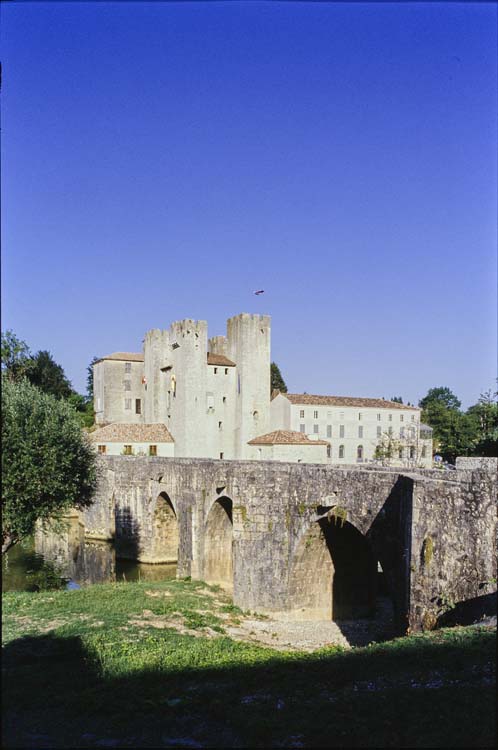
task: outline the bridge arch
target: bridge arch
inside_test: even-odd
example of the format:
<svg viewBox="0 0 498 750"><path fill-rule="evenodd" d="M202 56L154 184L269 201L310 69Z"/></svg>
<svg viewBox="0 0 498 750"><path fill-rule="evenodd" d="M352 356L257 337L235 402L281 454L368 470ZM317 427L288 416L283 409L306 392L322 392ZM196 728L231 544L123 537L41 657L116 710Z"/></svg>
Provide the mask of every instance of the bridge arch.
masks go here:
<svg viewBox="0 0 498 750"><path fill-rule="evenodd" d="M175 508L171 499L165 491L161 491L158 495L155 503L152 521L152 556L155 562L160 563L164 563L169 562L173 563L178 561L179 532L177 516Z"/></svg>
<svg viewBox="0 0 498 750"><path fill-rule="evenodd" d="M204 530L204 579L207 583L219 585L226 589L233 589L233 503L230 497L224 495L217 498L212 504L207 517Z"/></svg>
<svg viewBox="0 0 498 750"><path fill-rule="evenodd" d="M340 513L336 514L332 511L312 522L302 534L298 541L291 561L289 587L289 605L293 618L305 620L342 620L373 616L376 606L378 561L369 538Z"/></svg>

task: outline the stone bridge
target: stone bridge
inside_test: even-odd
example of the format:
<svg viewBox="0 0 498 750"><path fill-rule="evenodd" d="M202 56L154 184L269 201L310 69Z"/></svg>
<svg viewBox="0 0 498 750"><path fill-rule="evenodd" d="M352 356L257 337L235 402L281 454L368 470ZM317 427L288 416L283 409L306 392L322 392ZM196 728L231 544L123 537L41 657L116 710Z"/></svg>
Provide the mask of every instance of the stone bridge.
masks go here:
<svg viewBox="0 0 498 750"><path fill-rule="evenodd" d="M495 588L496 474L484 468L454 472L449 476L433 471L402 473L393 470L290 463L118 456L101 458L102 474L95 504L81 514L88 537L114 540L117 555L152 563L177 561L178 577L201 579L233 590L234 603L242 608L288 619L346 619L374 613L379 584L391 599L398 632L434 626L442 606L488 595Z"/></svg>

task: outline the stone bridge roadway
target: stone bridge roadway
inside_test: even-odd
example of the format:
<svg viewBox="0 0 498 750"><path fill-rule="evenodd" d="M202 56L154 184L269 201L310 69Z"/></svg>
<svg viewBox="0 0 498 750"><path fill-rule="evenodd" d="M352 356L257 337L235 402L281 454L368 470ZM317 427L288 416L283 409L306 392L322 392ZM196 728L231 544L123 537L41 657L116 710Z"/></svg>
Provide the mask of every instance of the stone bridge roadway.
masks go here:
<svg viewBox="0 0 498 750"><path fill-rule="evenodd" d="M233 589L234 603L242 608L286 619L343 619L373 614L379 585L390 596L399 632L433 626L439 613L441 600L457 602L489 595L496 579L494 560L496 479L491 471L459 471L444 479L435 471L402 474L392 470L290 463L118 456L101 458L102 476L94 505L81 513L88 537L114 539L118 555L153 563L178 560L178 577L190 576Z"/></svg>

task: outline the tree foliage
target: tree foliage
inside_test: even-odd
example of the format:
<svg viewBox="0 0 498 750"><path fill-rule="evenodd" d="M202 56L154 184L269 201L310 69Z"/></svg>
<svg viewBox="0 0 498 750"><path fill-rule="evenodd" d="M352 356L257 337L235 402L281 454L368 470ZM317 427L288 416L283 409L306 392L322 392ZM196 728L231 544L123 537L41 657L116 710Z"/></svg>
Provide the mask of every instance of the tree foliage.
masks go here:
<svg viewBox="0 0 498 750"><path fill-rule="evenodd" d="M278 390L283 393L287 393L287 387L278 366L275 362L271 362L271 377L270 392L273 392L273 390Z"/></svg>
<svg viewBox="0 0 498 750"><path fill-rule="evenodd" d="M39 351L33 358L33 365L28 374L28 378L31 383L39 388L44 392L52 395L58 398L68 398L75 393L61 366L56 363L49 351Z"/></svg>
<svg viewBox="0 0 498 750"><path fill-rule="evenodd" d="M434 448L445 460L453 462L457 456L489 456L496 455L498 432L498 406L496 402L496 395L491 390L481 394L477 404L473 405L465 412L460 410L461 402L449 388L445 387L431 388L427 394L419 403L422 408L422 421L430 425L434 431Z"/></svg>
<svg viewBox="0 0 498 750"><path fill-rule="evenodd" d="M11 329L1 333L1 365L2 373L11 380L20 380L28 375L33 366L33 360L28 345L17 337Z"/></svg>
<svg viewBox="0 0 498 750"><path fill-rule="evenodd" d="M98 357L94 356L91 361L87 368L87 401L93 401L94 395L94 375L93 366L99 359Z"/></svg>
<svg viewBox="0 0 498 750"><path fill-rule="evenodd" d="M62 367L56 363L50 351L42 350L33 355L25 342L20 340L10 329L1 335L1 355L2 373L10 380L16 382L26 378L42 391L58 398L66 399L77 412L81 427L91 427L94 423L93 398L93 371L92 366L96 359L95 357L87 370L87 390L89 394L87 398L77 393L66 376Z"/></svg>
<svg viewBox="0 0 498 750"><path fill-rule="evenodd" d="M447 387L437 387L430 389L425 397L419 402L419 406L424 410L427 410L432 404L438 404L443 406L448 409L459 409L461 406L461 402L451 390Z"/></svg>
<svg viewBox="0 0 498 750"><path fill-rule="evenodd" d="M3 391L2 406L2 475L2 553L34 531L37 521L44 522L60 516L72 507L82 508L90 504L96 487L97 477L97 464L96 455L81 428L78 418L70 404L64 400L42 392L26 380L16 382L4 376L2 380Z"/></svg>

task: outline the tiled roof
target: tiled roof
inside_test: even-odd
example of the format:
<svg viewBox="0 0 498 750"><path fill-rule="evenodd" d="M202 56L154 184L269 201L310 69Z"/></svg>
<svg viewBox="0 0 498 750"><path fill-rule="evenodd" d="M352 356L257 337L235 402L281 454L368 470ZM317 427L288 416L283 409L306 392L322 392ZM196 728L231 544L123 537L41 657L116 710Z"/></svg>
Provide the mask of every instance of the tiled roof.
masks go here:
<svg viewBox="0 0 498 750"><path fill-rule="evenodd" d="M237 365L225 356L224 355L209 353L208 351L207 357L207 361L208 365L214 365L228 367L234 367Z"/></svg>
<svg viewBox="0 0 498 750"><path fill-rule="evenodd" d="M141 353L119 352L115 352L115 353L102 357L97 361L99 362L103 360L114 360L136 362L144 362L144 355Z"/></svg>
<svg viewBox="0 0 498 750"><path fill-rule="evenodd" d="M286 444L313 445L328 445L329 443L323 440L313 440L303 433L289 430L277 430L272 432L255 438L248 442L249 445L282 445Z"/></svg>
<svg viewBox="0 0 498 750"><path fill-rule="evenodd" d="M142 442L165 443L172 443L174 441L170 433L164 424L142 424L120 423L112 423L96 430L89 435L91 441L99 443L112 442L122 442L137 443Z"/></svg>
<svg viewBox="0 0 498 750"><path fill-rule="evenodd" d="M296 394L284 393L280 395L284 395L292 404L305 405L347 406L354 407L364 407L405 410L415 410L419 412L420 408L382 399L374 398L349 397L337 396L326 396L307 394Z"/></svg>

